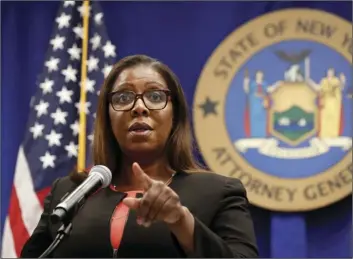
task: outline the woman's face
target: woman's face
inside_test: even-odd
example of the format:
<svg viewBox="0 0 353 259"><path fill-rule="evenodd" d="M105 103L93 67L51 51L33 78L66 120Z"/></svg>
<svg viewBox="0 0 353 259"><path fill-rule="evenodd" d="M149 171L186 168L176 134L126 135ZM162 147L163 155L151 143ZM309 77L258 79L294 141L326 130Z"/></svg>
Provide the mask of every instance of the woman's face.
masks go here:
<svg viewBox="0 0 353 259"><path fill-rule="evenodd" d="M112 102L115 108L115 110L110 102L109 109L109 114L111 122L112 130L119 145L124 154L129 156L158 153L163 151L167 140L171 131L173 122L173 107L168 95L159 90L168 90L167 84L159 73L149 66L137 66L126 69L120 73L113 87L111 92L118 92L112 96ZM140 97L134 104L134 94L144 94L144 102ZM166 102L166 106L162 109L156 110L152 110L147 107L158 108L163 107Z"/></svg>

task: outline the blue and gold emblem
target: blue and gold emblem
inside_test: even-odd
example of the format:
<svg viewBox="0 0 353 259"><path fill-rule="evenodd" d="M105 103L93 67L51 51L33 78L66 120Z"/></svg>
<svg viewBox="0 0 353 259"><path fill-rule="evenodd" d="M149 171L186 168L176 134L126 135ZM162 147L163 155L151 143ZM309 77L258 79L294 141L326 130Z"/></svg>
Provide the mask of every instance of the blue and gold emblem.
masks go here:
<svg viewBox="0 0 353 259"><path fill-rule="evenodd" d="M349 22L329 13L308 9L288 9L267 14L249 22L232 33L217 47L207 62L200 76L195 94L194 107L194 128L199 147L208 166L217 173L240 179L246 187L250 201L256 205L273 210L286 211L304 211L322 207L338 201L352 192L352 85L352 26Z"/></svg>

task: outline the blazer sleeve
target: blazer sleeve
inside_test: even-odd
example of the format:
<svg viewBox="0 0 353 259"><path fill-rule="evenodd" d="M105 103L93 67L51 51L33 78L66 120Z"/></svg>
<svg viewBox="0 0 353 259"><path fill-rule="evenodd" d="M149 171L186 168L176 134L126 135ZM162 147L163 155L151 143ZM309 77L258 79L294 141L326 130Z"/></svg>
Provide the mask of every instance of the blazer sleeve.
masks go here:
<svg viewBox="0 0 353 259"><path fill-rule="evenodd" d="M51 212L53 194L60 179L56 179L52 185L51 190L47 196L44 201L44 207L39 221L35 229L30 237L26 242L22 249L20 257L23 258L38 258L49 246L52 243L53 239L50 233L49 224L49 216Z"/></svg>
<svg viewBox="0 0 353 259"><path fill-rule="evenodd" d="M221 199L218 211L215 216L209 228L195 217L194 236L194 253L187 257L232 258L258 258L258 252L252 219L248 207L248 202L245 189L242 184L238 179L228 178L225 185L222 199Z"/></svg>

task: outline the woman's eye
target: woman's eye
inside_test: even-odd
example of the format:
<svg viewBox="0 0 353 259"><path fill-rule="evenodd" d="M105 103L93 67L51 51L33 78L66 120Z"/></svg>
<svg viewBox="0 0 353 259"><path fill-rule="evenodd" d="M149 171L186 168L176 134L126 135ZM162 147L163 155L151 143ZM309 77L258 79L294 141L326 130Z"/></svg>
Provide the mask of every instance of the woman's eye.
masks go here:
<svg viewBox="0 0 353 259"><path fill-rule="evenodd" d="M160 95L157 93L155 93L151 95L151 97L153 100L157 100L156 101L161 99Z"/></svg>
<svg viewBox="0 0 353 259"><path fill-rule="evenodd" d="M122 93L120 94L116 97L116 101L119 103L126 103L131 101L132 99L131 95L126 93Z"/></svg>
<svg viewBox="0 0 353 259"><path fill-rule="evenodd" d="M159 102L165 100L162 98L164 98L162 93L158 91L159 92L155 91L157 92L151 92L147 94L147 96L148 100L149 100L153 102Z"/></svg>

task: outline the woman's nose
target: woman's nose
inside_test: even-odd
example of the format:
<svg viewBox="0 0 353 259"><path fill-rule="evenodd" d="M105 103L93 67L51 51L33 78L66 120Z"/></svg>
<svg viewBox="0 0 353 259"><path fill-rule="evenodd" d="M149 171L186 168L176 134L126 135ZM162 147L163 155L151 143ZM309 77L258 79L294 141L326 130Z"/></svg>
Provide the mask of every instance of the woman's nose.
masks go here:
<svg viewBox="0 0 353 259"><path fill-rule="evenodd" d="M133 116L144 115L144 116L148 115L149 111L147 107L145 105L142 99L138 98L140 99L136 100L135 104L131 111Z"/></svg>

